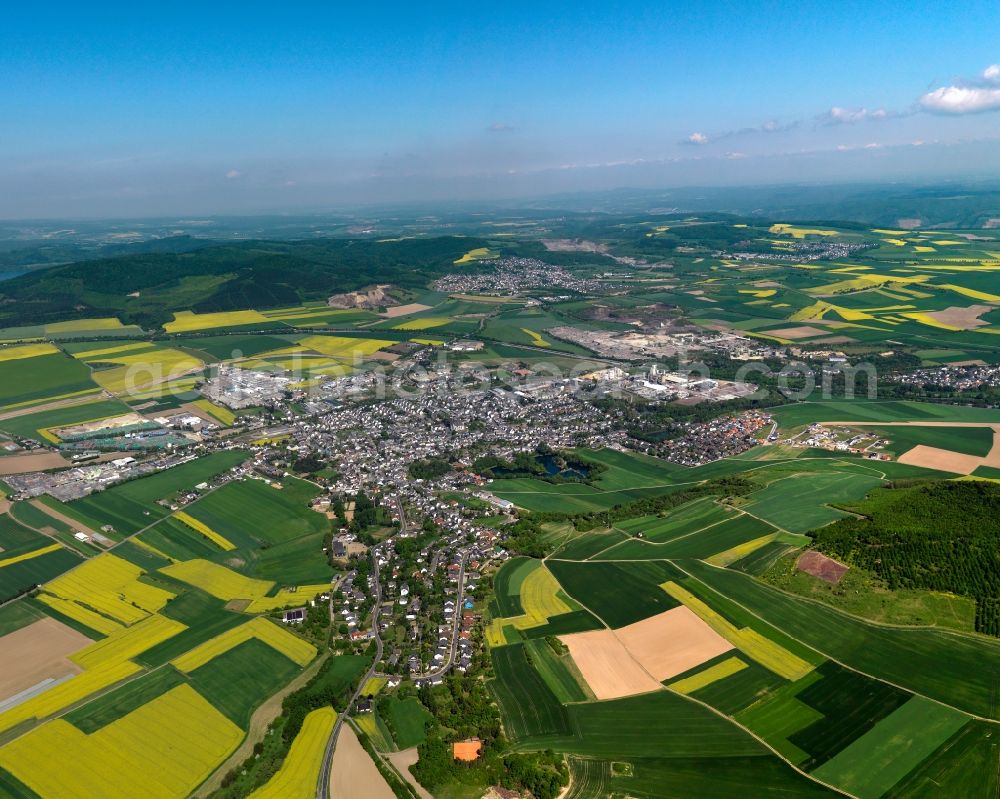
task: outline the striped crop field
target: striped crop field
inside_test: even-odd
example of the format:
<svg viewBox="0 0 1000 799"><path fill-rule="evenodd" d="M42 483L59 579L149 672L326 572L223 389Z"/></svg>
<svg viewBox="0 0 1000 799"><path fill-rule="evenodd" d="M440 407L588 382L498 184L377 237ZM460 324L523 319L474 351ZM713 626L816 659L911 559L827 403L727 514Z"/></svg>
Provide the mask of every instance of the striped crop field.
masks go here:
<svg viewBox="0 0 1000 799"><path fill-rule="evenodd" d="M212 529L207 525L183 511L179 511L174 514L175 518L196 531L211 541L225 551L229 551L235 549L235 545L226 538Z"/></svg>
<svg viewBox="0 0 1000 799"><path fill-rule="evenodd" d="M264 618L256 618L238 627L233 628L198 646L171 662L181 672L190 672L222 654L251 639L260 640L301 666L308 664L316 655L317 651L313 645L299 638L287 630Z"/></svg>
<svg viewBox="0 0 1000 799"><path fill-rule="evenodd" d="M795 655L750 627L738 628L697 597L675 582L669 580L660 586L664 591L690 609L720 635L749 657L780 676L792 681L802 678L814 669L813 665Z"/></svg>
<svg viewBox="0 0 1000 799"><path fill-rule="evenodd" d="M243 731L210 704L189 685L180 685L90 734L85 734L67 721L60 719L45 724L0 749L0 765L44 799L134 799L139 785L144 799L179 799L190 794L238 744L244 735ZM57 753L61 767L53 768L53 753Z"/></svg>
<svg viewBox="0 0 1000 799"><path fill-rule="evenodd" d="M161 609L174 595L167 591L139 581L144 569L109 553L104 553L82 564L70 572L48 583L39 598L57 610L89 626L96 615L107 620L92 628L108 633L109 626L116 628L124 624L132 624Z"/></svg>

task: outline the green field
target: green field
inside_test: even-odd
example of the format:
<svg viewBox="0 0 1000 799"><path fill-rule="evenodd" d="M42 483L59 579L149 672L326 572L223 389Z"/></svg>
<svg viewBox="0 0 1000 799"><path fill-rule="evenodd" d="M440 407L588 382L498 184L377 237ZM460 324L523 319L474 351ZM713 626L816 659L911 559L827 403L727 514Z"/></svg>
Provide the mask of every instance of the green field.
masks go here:
<svg viewBox="0 0 1000 799"><path fill-rule="evenodd" d="M567 560L585 560L624 541L628 540L628 535L616 529L608 532L586 533L574 538L555 552L554 557Z"/></svg>
<svg viewBox="0 0 1000 799"><path fill-rule="evenodd" d="M863 432L871 432L889 440L890 444L884 449L898 456L919 445L939 448L970 455L982 457L988 454L993 444L993 430L988 427L901 426L865 427Z"/></svg>
<svg viewBox="0 0 1000 799"><path fill-rule="evenodd" d="M167 515L169 510L156 502L183 490L189 490L240 463L248 457L244 451L228 450L211 454L185 463L162 472L127 482L68 504L70 510L77 510L105 524L112 524L119 533L131 534Z"/></svg>
<svg viewBox="0 0 1000 799"><path fill-rule="evenodd" d="M5 601L26 591L36 585L47 582L66 571L80 564L81 560L77 554L65 548L60 549L4 566L0 570L0 601Z"/></svg>
<svg viewBox="0 0 1000 799"><path fill-rule="evenodd" d="M877 799L933 753L936 749L969 722L968 716L920 697L913 697L892 714L882 719L869 731L813 772L817 778L838 786L863 799Z"/></svg>
<svg viewBox="0 0 1000 799"><path fill-rule="evenodd" d="M686 560L682 567L708 586L807 645L838 660L847 666L970 713L989 718L1000 717L993 676L1000 670L1000 642L983 637L928 629L883 627L869 623L817 603L796 598L754 581L748 576Z"/></svg>
<svg viewBox="0 0 1000 799"><path fill-rule="evenodd" d="M582 686L582 679L574 676L575 667L570 657L557 655L547 640L539 639L530 639L523 644L527 658L560 703L578 702L585 701L589 698Z"/></svg>
<svg viewBox="0 0 1000 799"><path fill-rule="evenodd" d="M678 578L679 573L667 563L654 561L629 563L592 562L573 562L550 559L546 564L568 594L582 604L607 625L614 628L621 627L675 607L679 604L658 587L661 583Z"/></svg>
<svg viewBox="0 0 1000 799"><path fill-rule="evenodd" d="M62 353L53 353L23 359L9 360L0 359L0 406L20 404L47 399L54 399L98 388L92 380L87 366Z"/></svg>
<svg viewBox="0 0 1000 799"><path fill-rule="evenodd" d="M239 550L277 547L302 537L320 535L329 530L330 525L325 516L310 509L308 504L320 491L314 484L288 477L283 481L269 484L257 478L230 482L185 508L185 512L228 540Z"/></svg>
<svg viewBox="0 0 1000 799"><path fill-rule="evenodd" d="M100 400L17 416L0 422L0 429L11 434L45 441L38 431L50 428L56 428L130 413L131 409L118 400Z"/></svg>
<svg viewBox="0 0 1000 799"><path fill-rule="evenodd" d="M491 684L501 709L506 733L514 741L552 734L568 734L571 730L566 709L529 661L524 644L512 644L492 649L491 654L496 679Z"/></svg>
<svg viewBox="0 0 1000 799"><path fill-rule="evenodd" d="M566 706L572 734L560 736L538 736L521 741L522 748L551 748L576 754L627 761L636 758L660 758L766 756L766 749L732 722L720 717L697 703L666 691L627 698Z"/></svg>
<svg viewBox="0 0 1000 799"><path fill-rule="evenodd" d="M616 527L632 536L641 534L644 540L660 544L684 537L724 521L736 515L736 511L726 506L717 504L714 497L703 497L682 505L659 517L644 517L618 522Z"/></svg>
<svg viewBox="0 0 1000 799"><path fill-rule="evenodd" d="M494 578L494 590L498 611L497 615L503 617L517 616L524 613L519 596L520 589L525 578L541 564L538 560L525 558L514 558L504 563Z"/></svg>
<svg viewBox="0 0 1000 799"><path fill-rule="evenodd" d="M802 533L844 517L845 513L828 505L859 500L870 490L882 483L878 476L846 472L832 472L827 474L810 474L808 481L795 474L776 480L760 491L751 494L742 509L772 524L782 530Z"/></svg>
<svg viewBox="0 0 1000 799"><path fill-rule="evenodd" d="M251 639L216 657L188 675L192 686L237 725L245 729L255 708L289 681L299 670L298 665L288 658L257 639Z"/></svg>
<svg viewBox="0 0 1000 799"><path fill-rule="evenodd" d="M665 543L655 543L640 539L632 539L609 549L596 556L593 560L640 560L660 558L706 558L746 542L776 533L776 529L766 522L748 515L739 514L734 518L710 525L701 530L680 535Z"/></svg>
<svg viewBox="0 0 1000 799"><path fill-rule="evenodd" d="M424 741L426 737L425 726L432 717L416 697L412 697L401 700L394 696L386 699L388 721L391 726L394 741L398 749L406 749L418 745ZM380 702L380 713L382 706Z"/></svg>

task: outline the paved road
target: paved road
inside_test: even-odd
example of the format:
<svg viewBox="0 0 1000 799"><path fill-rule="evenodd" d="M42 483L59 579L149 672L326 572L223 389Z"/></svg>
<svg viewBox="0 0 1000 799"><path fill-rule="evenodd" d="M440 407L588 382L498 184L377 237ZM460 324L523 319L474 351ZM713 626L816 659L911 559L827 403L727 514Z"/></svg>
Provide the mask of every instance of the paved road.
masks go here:
<svg viewBox="0 0 1000 799"><path fill-rule="evenodd" d="M469 556L468 552L463 551L460 568L456 608L453 624L450 649L448 657L438 669L419 675L414 675L414 679L429 679L443 676L452 666L456 657L459 639L459 630L463 612L465 585L464 575Z"/></svg>
<svg viewBox="0 0 1000 799"><path fill-rule="evenodd" d="M375 583L375 602L373 607L371 628L377 648L376 656L370 668L358 683L354 693L343 712L339 713L327 744L317 786L316 799L329 799L330 789L330 778L333 757L341 728L358 698L367 680L374 675L383 656L384 646L378 626L381 610L381 586L378 561L379 551L377 546L372 548L371 553ZM401 502L397 499L396 503L400 518L400 532L406 531L406 520Z"/></svg>

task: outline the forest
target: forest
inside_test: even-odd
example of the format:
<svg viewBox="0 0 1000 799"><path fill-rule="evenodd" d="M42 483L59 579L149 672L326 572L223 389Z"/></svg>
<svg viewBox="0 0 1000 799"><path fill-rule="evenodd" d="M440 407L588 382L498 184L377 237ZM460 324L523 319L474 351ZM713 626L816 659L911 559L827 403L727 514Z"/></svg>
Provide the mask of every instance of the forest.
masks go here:
<svg viewBox="0 0 1000 799"><path fill-rule="evenodd" d="M816 548L832 557L873 572L892 589L907 588L950 592L976 599L976 630L997 637L1000 633L1000 486L991 482L971 481L934 481L912 485L904 483L876 489L861 503L842 507L858 516L842 519L810 533Z"/></svg>

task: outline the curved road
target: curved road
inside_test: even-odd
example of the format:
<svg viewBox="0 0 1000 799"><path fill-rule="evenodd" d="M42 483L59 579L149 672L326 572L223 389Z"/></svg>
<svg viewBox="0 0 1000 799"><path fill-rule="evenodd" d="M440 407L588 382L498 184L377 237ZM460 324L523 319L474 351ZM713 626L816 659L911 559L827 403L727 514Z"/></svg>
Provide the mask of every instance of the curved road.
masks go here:
<svg viewBox="0 0 1000 799"><path fill-rule="evenodd" d="M453 666L457 651L459 639L459 629L463 613L465 585L464 575L469 556L468 552L462 550L462 557L459 576L456 608L453 623L450 652L447 660L443 662L441 666L434 670L420 675L414 675L414 679L432 679L443 675Z"/></svg>
<svg viewBox="0 0 1000 799"><path fill-rule="evenodd" d="M349 702L342 712L338 713L336 721L327 743L317 785L316 795L317 799L329 799L330 789L330 776L332 768L332 761L341 727L357 700L366 682L375 674L378 664L382 659L384 647L378 625L381 612L381 587L378 558L380 548L376 546L371 549L375 587L375 603L373 607L373 618L371 628L377 648L376 655L372 664L366 673L360 680ZM400 519L400 532L406 531L406 521L401 501L396 501Z"/></svg>

